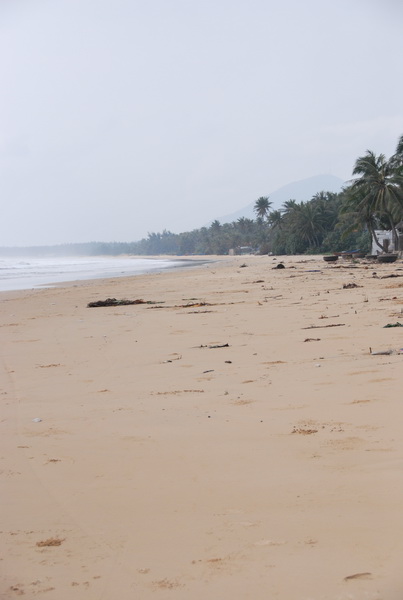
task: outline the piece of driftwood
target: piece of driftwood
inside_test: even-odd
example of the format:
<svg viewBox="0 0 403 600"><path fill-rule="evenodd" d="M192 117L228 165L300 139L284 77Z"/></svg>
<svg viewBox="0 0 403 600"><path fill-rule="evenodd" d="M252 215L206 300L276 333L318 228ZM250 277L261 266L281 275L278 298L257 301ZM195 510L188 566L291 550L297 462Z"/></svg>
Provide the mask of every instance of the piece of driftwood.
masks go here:
<svg viewBox="0 0 403 600"><path fill-rule="evenodd" d="M194 303L189 303L181 305L175 305L155 306L151 306L148 308L153 309L160 309L158 308L172 309L185 308L183 309L192 308L215 306L221 304L228 304L228 303L210 304L212 303L202 302L196 302ZM149 304L162 304L160 303L153 303L149 302Z"/></svg>
<svg viewBox="0 0 403 600"><path fill-rule="evenodd" d="M165 361L162 361L165 363L163 364L168 363L172 363L173 361L177 361L182 359L182 355L179 355L174 358L170 359L169 359Z"/></svg>
<svg viewBox="0 0 403 600"><path fill-rule="evenodd" d="M345 324L327 324L329 325L318 326L312 325L312 326L301 328L306 330L309 329L326 328L336 327L341 326L345 326Z"/></svg>
<svg viewBox="0 0 403 600"><path fill-rule="evenodd" d="M372 572L360 572L362 573L357 573L344 577L344 581L348 581L358 579L370 579L372 574L370 573Z"/></svg>
<svg viewBox="0 0 403 600"><path fill-rule="evenodd" d="M205 302L193 302L195 303L191 303L180 305L176 305L175 308L188 308L197 307L212 306L212 304Z"/></svg>
<svg viewBox="0 0 403 600"><path fill-rule="evenodd" d="M225 348L229 347L229 344L227 343L223 344L215 345L200 345L199 348L207 348L212 349Z"/></svg>
<svg viewBox="0 0 403 600"><path fill-rule="evenodd" d="M127 305L148 304L158 304L162 302L154 301L146 301L142 299L131 300L125 299L108 298L105 300L101 300L93 302L88 303L86 307L103 307L118 306Z"/></svg>

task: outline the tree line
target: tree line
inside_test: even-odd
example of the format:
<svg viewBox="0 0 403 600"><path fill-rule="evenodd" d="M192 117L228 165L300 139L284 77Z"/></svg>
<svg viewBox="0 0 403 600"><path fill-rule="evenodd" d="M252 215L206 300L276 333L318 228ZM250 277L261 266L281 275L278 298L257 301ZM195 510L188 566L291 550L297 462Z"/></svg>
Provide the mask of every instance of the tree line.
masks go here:
<svg viewBox="0 0 403 600"><path fill-rule="evenodd" d="M165 230L160 233L149 233L146 238L135 242L92 242L85 244L70 244L32 249L36 255L117 255L121 254L144 255L194 255L227 254L232 249L250 248L259 253L288 254L312 254L357 249L369 252L373 242L382 250L382 246L376 234L377 230L392 230L394 242L397 242L399 226L403 228L403 135L399 138L395 153L389 159L383 154L378 155L369 150L356 160L353 170L353 179L347 183L340 193L322 191L305 201L288 200L278 209L273 210L269 197L261 196L254 204L255 219L242 217L231 223L220 223L217 219L209 226L177 234ZM13 255L20 249L0 248L0 255Z"/></svg>
<svg viewBox="0 0 403 600"><path fill-rule="evenodd" d="M322 191L305 201L298 202L292 199L286 201L280 209L271 210L272 204L268 196L263 196L257 199L254 205L255 219L243 217L231 223L222 224L216 220L209 226L189 232L174 234L168 231L150 234L136 245L136 254L226 254L231 249L250 247L261 253L285 254L320 253L357 249L369 252L373 242L383 251L376 232L380 230L391 230L397 249L398 225L403 226L403 135L399 138L395 153L389 159L383 154L376 155L371 149L356 160L353 170L353 179L345 185L340 193Z"/></svg>

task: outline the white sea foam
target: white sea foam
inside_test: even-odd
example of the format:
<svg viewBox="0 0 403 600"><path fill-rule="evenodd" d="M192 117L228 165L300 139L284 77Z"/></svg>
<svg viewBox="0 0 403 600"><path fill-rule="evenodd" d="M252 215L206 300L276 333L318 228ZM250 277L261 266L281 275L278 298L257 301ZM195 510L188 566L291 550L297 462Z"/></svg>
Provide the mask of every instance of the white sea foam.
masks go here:
<svg viewBox="0 0 403 600"><path fill-rule="evenodd" d="M62 282L80 280L119 277L139 274L166 269L175 265L175 261L164 259L144 259L125 257L91 257L21 258L0 258L0 291L20 290L41 287L52 287Z"/></svg>

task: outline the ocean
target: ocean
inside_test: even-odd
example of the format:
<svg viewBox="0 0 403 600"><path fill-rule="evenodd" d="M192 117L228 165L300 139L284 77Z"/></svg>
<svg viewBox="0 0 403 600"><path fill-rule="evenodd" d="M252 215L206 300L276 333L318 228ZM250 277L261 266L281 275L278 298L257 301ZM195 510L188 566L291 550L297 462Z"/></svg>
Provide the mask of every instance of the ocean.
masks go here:
<svg viewBox="0 0 403 600"><path fill-rule="evenodd" d="M22 290L43 287L53 287L60 283L79 280L110 278L127 276L159 271L178 265L178 261L163 259L154 259L123 257L73 257L39 258L26 257L10 258L0 257L0 291Z"/></svg>

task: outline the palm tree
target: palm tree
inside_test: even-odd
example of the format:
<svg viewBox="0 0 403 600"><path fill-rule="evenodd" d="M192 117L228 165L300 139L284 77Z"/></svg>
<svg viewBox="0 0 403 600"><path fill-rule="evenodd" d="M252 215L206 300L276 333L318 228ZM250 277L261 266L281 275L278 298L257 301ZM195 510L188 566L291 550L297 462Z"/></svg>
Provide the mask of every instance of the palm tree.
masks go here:
<svg viewBox="0 0 403 600"><path fill-rule="evenodd" d="M256 201L254 205L254 212L256 213L257 217L259 217L263 219L267 217L269 211L272 204L272 203L273 202L269 201L269 197L259 197Z"/></svg>
<svg viewBox="0 0 403 600"><path fill-rule="evenodd" d="M322 224L327 231L333 230L338 218L338 214L340 206L340 202L336 193L322 191L317 193L312 197L311 202L321 216Z"/></svg>
<svg viewBox="0 0 403 600"><path fill-rule="evenodd" d="M374 152L368 150L364 156L358 158L353 169L353 175L359 175L361 176L353 181L350 189L358 200L357 211L362 214L374 215L380 218L386 217L392 230L395 247L397 247L397 232L395 226L394 213L403 206L403 176L396 164L395 156L388 160L383 154L376 156ZM379 242L373 237L376 243L380 246Z"/></svg>
<svg viewBox="0 0 403 600"><path fill-rule="evenodd" d="M220 221L216 220L215 220L211 223L210 228L212 232L218 233L221 229L221 225Z"/></svg>
<svg viewBox="0 0 403 600"><path fill-rule="evenodd" d="M339 221L337 226L343 229L342 239L346 238L348 235L361 229L367 229L376 245L383 251L383 247L379 241L375 231L379 226L377 216L372 212L369 203L363 202L363 195L362 191L352 190L351 187L345 190L340 211Z"/></svg>
<svg viewBox="0 0 403 600"><path fill-rule="evenodd" d="M312 201L298 203L293 212L293 218L291 224L292 231L296 237L306 242L311 246L315 247L319 247L324 232L326 231L325 222L325 216Z"/></svg>
<svg viewBox="0 0 403 600"><path fill-rule="evenodd" d="M271 211L268 216L268 223L272 229L281 229L283 220L283 216L281 211L279 210L274 210L276 211Z"/></svg>
<svg viewBox="0 0 403 600"><path fill-rule="evenodd" d="M391 157L390 161L393 167L394 168L402 173L403 169L403 134L399 139L397 145L395 154Z"/></svg>
<svg viewBox="0 0 403 600"><path fill-rule="evenodd" d="M253 231L254 221L251 219L244 217L240 217L237 221L237 226L238 224L239 230L243 233L249 233Z"/></svg>
<svg viewBox="0 0 403 600"><path fill-rule="evenodd" d="M282 217L281 222L282 228L290 231L293 230L293 224L295 220L299 205L296 200L291 199L284 202L279 212L281 213Z"/></svg>
<svg viewBox="0 0 403 600"><path fill-rule="evenodd" d="M403 156L403 135L401 135L398 141L398 142L395 155L400 155L402 158Z"/></svg>
<svg viewBox="0 0 403 600"><path fill-rule="evenodd" d="M284 202L281 211L286 215L292 212L296 207L298 205L296 200L294 199L290 199Z"/></svg>

